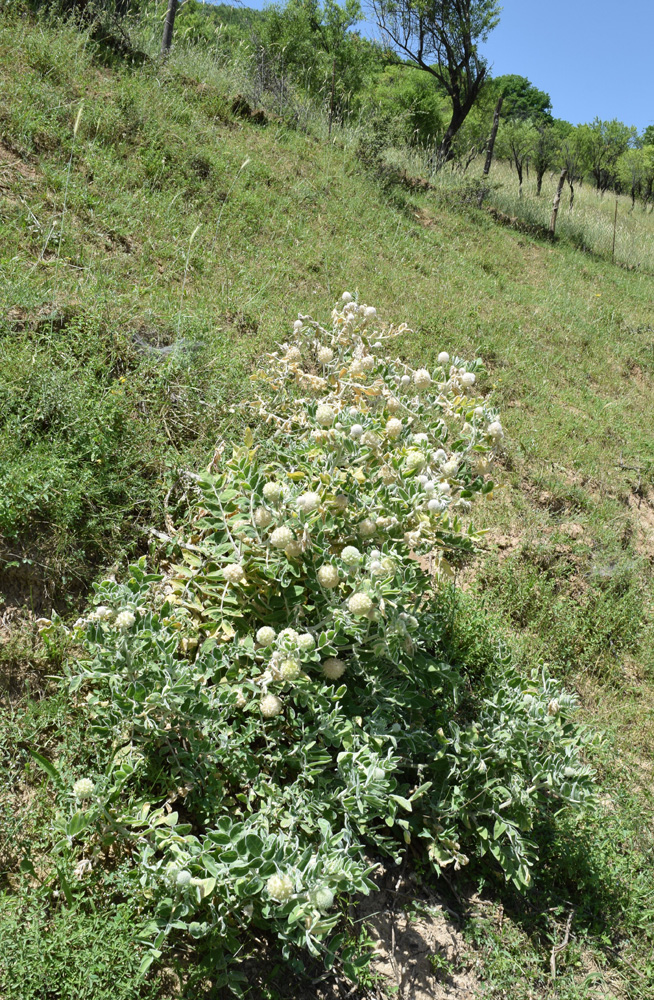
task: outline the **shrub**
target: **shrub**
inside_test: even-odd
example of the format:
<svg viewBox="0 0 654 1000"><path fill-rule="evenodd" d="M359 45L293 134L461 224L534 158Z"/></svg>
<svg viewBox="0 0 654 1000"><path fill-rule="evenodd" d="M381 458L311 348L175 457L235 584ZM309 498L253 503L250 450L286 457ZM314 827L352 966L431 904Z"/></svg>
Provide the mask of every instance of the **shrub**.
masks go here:
<svg viewBox="0 0 654 1000"><path fill-rule="evenodd" d="M590 792L590 773L580 759L582 735L569 719L574 701L538 668L525 680L499 653L490 672L477 678L443 658L443 611L433 604L434 588L446 589L454 562L473 549L476 533L470 518L471 502L492 490L488 474L503 433L497 414L476 391L481 364L441 354L436 369L413 368L386 355L384 345L407 334L406 327L379 329L374 309L358 304L346 293L329 331L308 317L297 319L291 339L266 359L253 379L260 390L249 407L273 429L262 458L250 431L230 455L224 446L199 482L201 497L182 562L164 576L148 574L141 560L126 585L108 581L97 587L96 608L74 630L88 652L69 669L68 687L106 743L106 758L63 794L57 847L71 868L81 847L93 867L107 850L122 858L140 905L153 915L145 936L156 959L169 932L219 936L223 983L250 927L276 931L290 960L300 946L331 964L338 958L353 979L366 956L354 958L342 932L340 903L370 888L370 852L382 852L399 862L408 844L425 851L437 871L489 853L518 887L527 886L537 850L528 836L536 814L552 805L581 802Z"/></svg>

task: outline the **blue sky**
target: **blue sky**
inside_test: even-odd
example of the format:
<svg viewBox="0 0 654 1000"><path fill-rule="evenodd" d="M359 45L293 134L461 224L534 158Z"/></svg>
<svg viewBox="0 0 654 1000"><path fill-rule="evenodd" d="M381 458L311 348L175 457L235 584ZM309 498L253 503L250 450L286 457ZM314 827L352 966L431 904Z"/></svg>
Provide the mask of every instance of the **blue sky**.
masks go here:
<svg viewBox="0 0 654 1000"><path fill-rule="evenodd" d="M554 115L576 124L598 117L605 119L617 118L642 130L654 122L654 0L630 0L618 5L612 0L504 0L500 23L482 48L495 76L511 73L527 76L534 85L551 95ZM250 0L245 6L262 9L265 0ZM365 34L374 34L371 24L363 28Z"/></svg>

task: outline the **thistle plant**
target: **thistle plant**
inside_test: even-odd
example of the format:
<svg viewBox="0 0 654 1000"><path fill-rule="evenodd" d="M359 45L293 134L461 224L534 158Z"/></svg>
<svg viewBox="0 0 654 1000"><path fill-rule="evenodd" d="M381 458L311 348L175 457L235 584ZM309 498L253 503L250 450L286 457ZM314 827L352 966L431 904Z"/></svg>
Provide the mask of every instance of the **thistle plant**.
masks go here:
<svg viewBox="0 0 654 1000"><path fill-rule="evenodd" d="M339 954L348 975L358 974L339 932L342 902L370 888L371 854L382 852L399 862L409 843L420 848L438 871L488 853L519 888L528 885L537 852L528 835L537 811L583 801L590 794L591 774L580 757L584 737L570 719L575 702L539 666L523 678L500 651L493 674L473 680L443 656L435 598L479 537L471 518L473 502L492 493L491 469L504 435L498 413L477 390L483 364L440 353L436 368L412 367L388 354L408 328L380 326L375 311L345 294L328 327L301 315L287 340L265 358L253 378L252 418L270 428L263 458L250 431L230 452L224 446L201 481L192 545L166 576L148 575L141 560L127 585L107 582L97 587L96 608L75 629L88 654L70 670L69 687L111 749L96 773L66 799L86 857L106 848L107 838L126 841L135 890L153 913L150 958L157 958L167 933L216 934L226 964L240 952L251 922L278 932L287 952L298 945L332 963ZM184 819L170 807L183 799Z"/></svg>

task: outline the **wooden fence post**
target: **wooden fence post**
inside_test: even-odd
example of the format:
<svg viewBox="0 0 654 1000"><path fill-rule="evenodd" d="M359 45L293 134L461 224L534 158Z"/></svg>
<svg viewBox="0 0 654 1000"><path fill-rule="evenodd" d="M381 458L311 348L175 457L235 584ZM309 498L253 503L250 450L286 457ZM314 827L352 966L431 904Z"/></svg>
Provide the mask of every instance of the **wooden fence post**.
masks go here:
<svg viewBox="0 0 654 1000"><path fill-rule="evenodd" d="M164 26L161 50L161 57L167 56L171 48L173 33L175 18L177 10L177 0L168 0L168 6Z"/></svg>
<svg viewBox="0 0 654 1000"><path fill-rule="evenodd" d="M612 250L612 262L614 262L615 256L616 233L617 225L618 203L618 198L616 197L614 217L613 233Z"/></svg>
<svg viewBox="0 0 654 1000"><path fill-rule="evenodd" d="M328 136L331 137L333 117L334 106L335 86L335 57L333 61L332 71L331 94L329 120Z"/></svg>
<svg viewBox="0 0 654 1000"><path fill-rule="evenodd" d="M564 168L561 172L556 192L553 203L549 229L550 236L553 238L555 234L556 222L558 212L563 188L567 175L567 168Z"/></svg>

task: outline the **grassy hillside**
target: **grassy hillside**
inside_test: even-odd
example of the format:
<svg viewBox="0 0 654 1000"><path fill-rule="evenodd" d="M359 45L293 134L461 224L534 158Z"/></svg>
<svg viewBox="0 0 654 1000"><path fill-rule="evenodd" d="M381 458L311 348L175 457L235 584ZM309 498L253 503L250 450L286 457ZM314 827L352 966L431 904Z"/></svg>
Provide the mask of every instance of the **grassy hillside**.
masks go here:
<svg viewBox="0 0 654 1000"><path fill-rule="evenodd" d="M124 944L124 997L156 995L159 985L136 986L128 902L119 895L76 910L70 937L62 911L31 890L17 903L22 862L47 852L48 792L23 750L25 740L50 756L93 753L47 678L59 669L60 652L40 645L30 618L56 605L74 615L100 568L122 570L126 556L148 551L151 527L166 531L167 517L183 519L190 487L184 472L207 466L218 439L243 420L235 406L247 397L252 359L286 336L298 312L326 317L342 289L357 290L387 320L407 322L413 331L401 347L406 359L431 366L440 350L483 357L506 431L506 448L494 501L486 508L487 552L460 572L464 591L453 638L462 656L486 655L473 624L483 614L485 642L508 641L525 669L544 660L580 692L585 718L605 736L593 759L603 784L597 814L541 831L548 863L526 902L498 888L487 872L452 889L459 897L484 899L465 922L472 958L493 996L648 997L654 983L652 962L654 807L652 800L652 560L654 556L654 341L652 277L583 253L565 240L552 245L499 226L448 190L423 192L392 183L360 161L358 130L337 130L331 142L318 115L300 130L233 99L246 90L240 71L180 45L166 64L103 59L83 31L5 14L0 29L0 232L1 240L0 327L3 367L0 389L0 570L5 789L1 806L5 939L29 917L31 930L13 955L23 986L4 986L6 997L50 997L55 986L32 985L47 932L56 958L70 979L67 996L115 996L99 971L94 992L76 992L67 947L95 962L98 939L115 934ZM555 987L548 978L551 947L562 939L569 908L574 907L573 940Z"/></svg>

